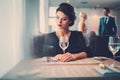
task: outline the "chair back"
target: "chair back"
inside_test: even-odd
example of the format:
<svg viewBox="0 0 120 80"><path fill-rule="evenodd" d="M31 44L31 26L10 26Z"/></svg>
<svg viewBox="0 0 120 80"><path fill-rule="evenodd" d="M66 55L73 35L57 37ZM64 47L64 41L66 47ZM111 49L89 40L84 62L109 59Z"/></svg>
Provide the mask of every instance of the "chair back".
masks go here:
<svg viewBox="0 0 120 80"><path fill-rule="evenodd" d="M99 56L110 57L111 58L113 56L108 47L109 36L96 36L95 43L95 49L94 56Z"/></svg>
<svg viewBox="0 0 120 80"><path fill-rule="evenodd" d="M43 53L42 55L43 51L44 39L44 35L38 35L40 36L35 36L33 39L33 54L34 58L36 58L43 57Z"/></svg>

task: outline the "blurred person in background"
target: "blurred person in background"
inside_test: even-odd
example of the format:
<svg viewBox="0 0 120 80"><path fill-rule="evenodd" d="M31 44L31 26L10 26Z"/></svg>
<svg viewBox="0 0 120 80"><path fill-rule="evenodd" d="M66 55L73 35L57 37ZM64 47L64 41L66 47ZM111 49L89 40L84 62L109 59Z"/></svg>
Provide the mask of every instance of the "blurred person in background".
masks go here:
<svg viewBox="0 0 120 80"><path fill-rule="evenodd" d="M117 32L117 27L115 22L115 18L110 16L109 14L110 12L109 8L105 8L103 9L104 17L100 18L99 27L99 31L98 29L99 36L115 36Z"/></svg>
<svg viewBox="0 0 120 80"><path fill-rule="evenodd" d="M84 12L80 12L79 15L80 21L78 25L78 31L81 31L83 34L83 36L86 32L87 34L87 29L85 21L86 21L87 17L86 13Z"/></svg>

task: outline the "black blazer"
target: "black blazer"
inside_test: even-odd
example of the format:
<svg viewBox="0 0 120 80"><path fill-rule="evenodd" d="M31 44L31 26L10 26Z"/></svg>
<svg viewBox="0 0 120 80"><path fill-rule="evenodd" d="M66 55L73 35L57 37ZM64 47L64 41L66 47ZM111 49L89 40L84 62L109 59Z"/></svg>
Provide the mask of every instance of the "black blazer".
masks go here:
<svg viewBox="0 0 120 80"><path fill-rule="evenodd" d="M117 31L117 27L115 23L115 19L114 18L109 16L109 21L108 19L107 25L104 21L104 17L103 16L100 20L99 28L99 32L98 30L100 36L104 35L111 36L116 35Z"/></svg>
<svg viewBox="0 0 120 80"><path fill-rule="evenodd" d="M54 56L58 54L62 54L63 52L61 48L59 46L59 40L54 31L53 33L49 33L45 35L44 40L43 48L42 55L45 56ZM67 49L66 48L65 52L69 52L73 54L76 53L82 52L86 52L86 47L85 40L81 32L77 31L71 31L71 34L69 40L69 45Z"/></svg>

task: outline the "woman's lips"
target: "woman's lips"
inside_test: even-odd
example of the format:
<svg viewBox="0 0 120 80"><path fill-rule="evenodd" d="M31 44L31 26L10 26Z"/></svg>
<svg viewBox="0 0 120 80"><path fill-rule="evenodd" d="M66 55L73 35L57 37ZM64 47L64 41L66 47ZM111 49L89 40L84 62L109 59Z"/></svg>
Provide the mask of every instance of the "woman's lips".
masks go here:
<svg viewBox="0 0 120 80"><path fill-rule="evenodd" d="M58 27L61 27L63 25L59 24L58 23Z"/></svg>

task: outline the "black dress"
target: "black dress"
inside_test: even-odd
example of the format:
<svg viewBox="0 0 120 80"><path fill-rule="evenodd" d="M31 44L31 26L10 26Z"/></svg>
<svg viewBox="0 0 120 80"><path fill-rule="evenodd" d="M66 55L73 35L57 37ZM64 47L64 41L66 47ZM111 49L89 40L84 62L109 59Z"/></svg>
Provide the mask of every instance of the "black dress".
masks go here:
<svg viewBox="0 0 120 80"><path fill-rule="evenodd" d="M54 56L58 54L62 54L63 52L59 45L59 40L55 33L56 32L51 32L53 33L46 34L44 37L43 48L42 52L42 56ZM86 47L85 40L81 32L77 31L71 31L71 34L69 40L69 45L67 49L66 48L65 52L69 52L73 54L76 53L82 52L86 52Z"/></svg>

